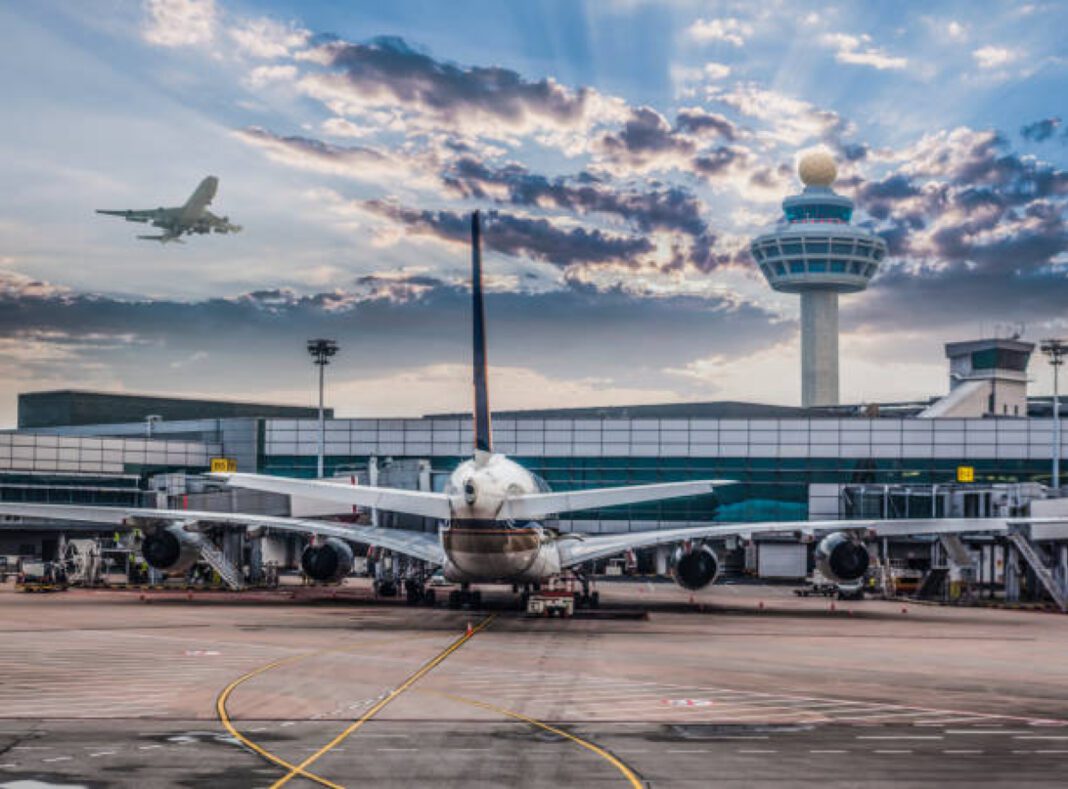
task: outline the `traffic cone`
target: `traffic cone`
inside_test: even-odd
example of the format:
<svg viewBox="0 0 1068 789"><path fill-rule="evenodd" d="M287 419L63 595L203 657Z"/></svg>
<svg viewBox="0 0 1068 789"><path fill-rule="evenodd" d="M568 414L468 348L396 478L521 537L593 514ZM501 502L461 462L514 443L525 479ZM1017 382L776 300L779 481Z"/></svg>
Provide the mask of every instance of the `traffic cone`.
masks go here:
<svg viewBox="0 0 1068 789"><path fill-rule="evenodd" d="M472 625L470 621L467 622L466 631L466 636L469 637L473 635L473 629Z"/></svg>

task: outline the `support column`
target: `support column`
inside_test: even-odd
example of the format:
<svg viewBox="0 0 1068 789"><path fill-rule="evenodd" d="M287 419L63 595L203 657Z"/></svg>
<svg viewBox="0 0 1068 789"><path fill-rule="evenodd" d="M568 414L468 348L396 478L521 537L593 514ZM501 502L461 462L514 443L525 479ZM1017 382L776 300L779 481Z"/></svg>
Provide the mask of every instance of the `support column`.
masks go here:
<svg viewBox="0 0 1068 789"><path fill-rule="evenodd" d="M802 392L802 405L806 407L822 405L838 405L839 399L838 292L828 289L812 289L801 292Z"/></svg>
<svg viewBox="0 0 1068 789"><path fill-rule="evenodd" d="M1006 602L1018 602L1020 598L1020 580L1019 576L1020 562L1018 553L1015 547L1010 543L1006 543L1004 547L1005 555L1004 569L1005 589L1005 598Z"/></svg>
<svg viewBox="0 0 1068 789"><path fill-rule="evenodd" d="M655 573L659 576L664 576L668 575L668 559L671 549L667 546L658 546L655 550Z"/></svg>

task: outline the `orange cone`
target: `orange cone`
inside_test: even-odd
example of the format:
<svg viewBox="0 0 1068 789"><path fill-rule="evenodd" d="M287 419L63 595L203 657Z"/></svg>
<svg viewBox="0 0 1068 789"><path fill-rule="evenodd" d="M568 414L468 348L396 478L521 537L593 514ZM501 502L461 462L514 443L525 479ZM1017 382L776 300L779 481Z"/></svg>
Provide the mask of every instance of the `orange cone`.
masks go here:
<svg viewBox="0 0 1068 789"><path fill-rule="evenodd" d="M473 629L471 624L469 620L467 623L466 632L466 636L470 637L473 633Z"/></svg>

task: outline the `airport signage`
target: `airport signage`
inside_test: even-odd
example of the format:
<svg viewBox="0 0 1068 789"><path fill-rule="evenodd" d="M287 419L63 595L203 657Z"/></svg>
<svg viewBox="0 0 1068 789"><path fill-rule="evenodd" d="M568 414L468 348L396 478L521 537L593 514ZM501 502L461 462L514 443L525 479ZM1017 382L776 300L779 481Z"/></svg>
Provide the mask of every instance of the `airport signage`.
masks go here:
<svg viewBox="0 0 1068 789"><path fill-rule="evenodd" d="M957 481L961 483L973 483L975 480L975 469L971 466L957 466Z"/></svg>
<svg viewBox="0 0 1068 789"><path fill-rule="evenodd" d="M237 462L234 458L217 457L210 460L210 469L212 473L233 473L237 471Z"/></svg>

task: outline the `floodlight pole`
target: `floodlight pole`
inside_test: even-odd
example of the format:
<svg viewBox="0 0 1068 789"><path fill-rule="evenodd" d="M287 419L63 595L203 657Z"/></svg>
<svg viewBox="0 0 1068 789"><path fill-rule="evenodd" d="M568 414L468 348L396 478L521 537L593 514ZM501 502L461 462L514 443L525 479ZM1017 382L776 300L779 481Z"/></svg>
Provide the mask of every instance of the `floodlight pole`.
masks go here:
<svg viewBox="0 0 1068 789"><path fill-rule="evenodd" d="M1068 351L1068 342L1055 339L1042 341L1040 348L1048 358L1053 369L1053 437L1051 487L1054 491L1059 493L1060 485L1061 437L1061 427L1059 401L1059 368L1064 362L1064 358Z"/></svg>
<svg viewBox="0 0 1068 789"><path fill-rule="evenodd" d="M329 359L338 353L338 346L335 340L319 338L307 341L307 350L313 358L313 363L319 367L318 384L318 420L317 461L317 478L324 478L325 430L324 390L325 380L325 366L330 363Z"/></svg>

